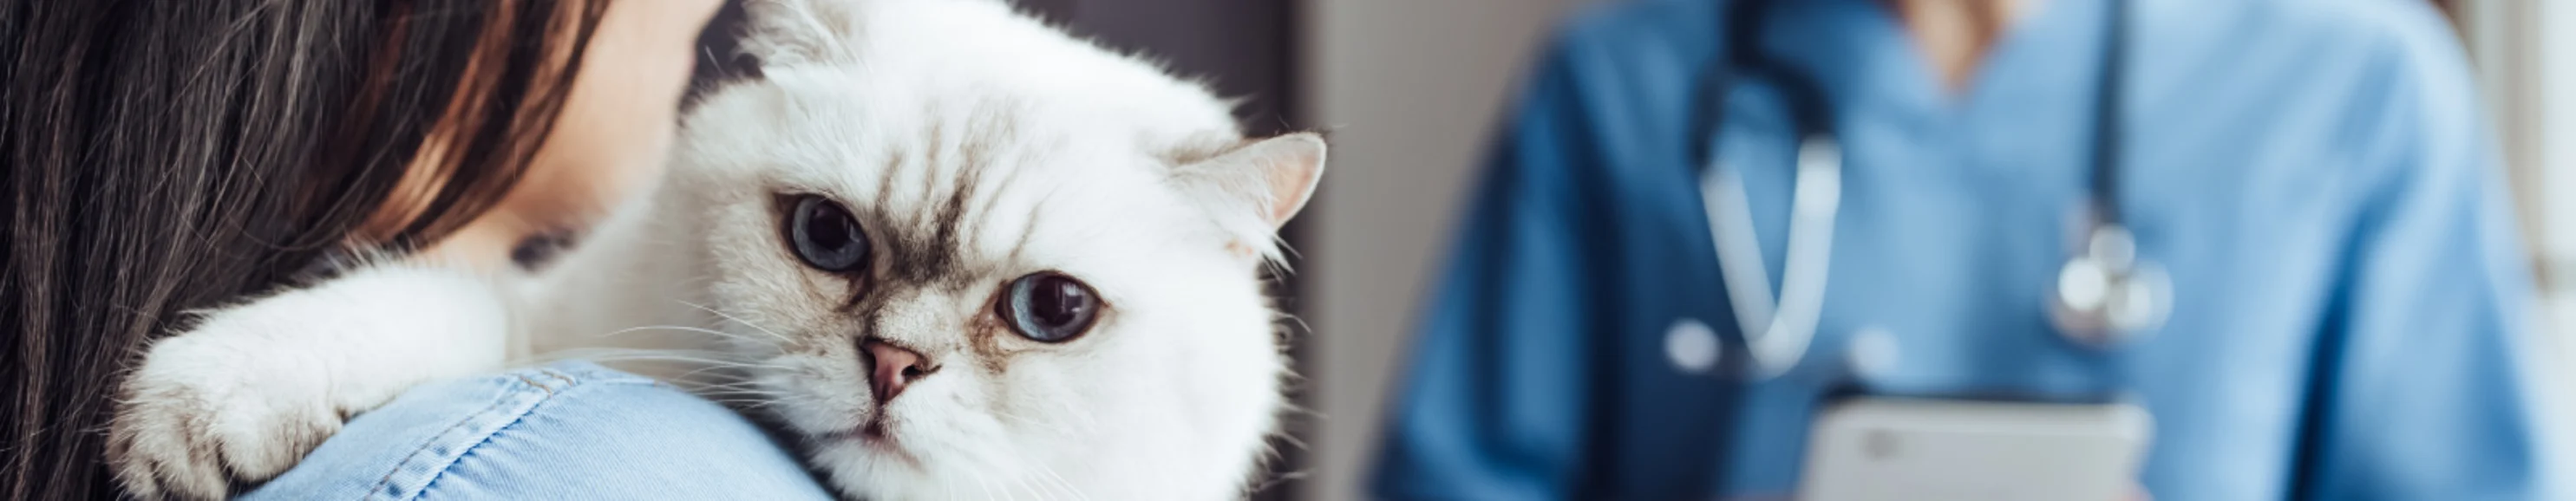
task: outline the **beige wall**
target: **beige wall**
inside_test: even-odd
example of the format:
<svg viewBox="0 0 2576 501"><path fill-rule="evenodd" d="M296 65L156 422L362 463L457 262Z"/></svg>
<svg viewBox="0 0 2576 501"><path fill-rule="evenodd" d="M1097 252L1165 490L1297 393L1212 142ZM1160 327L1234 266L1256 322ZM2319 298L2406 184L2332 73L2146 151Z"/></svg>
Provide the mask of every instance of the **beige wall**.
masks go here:
<svg viewBox="0 0 2576 501"><path fill-rule="evenodd" d="M1321 418L1319 436L1310 443L1316 462L1305 495L1316 500L1358 499L1388 390L1397 375L1396 359L1410 351L1411 327L1427 281L1439 271L1465 191L1474 183L1469 177L1505 100L1523 73L1526 59L1560 16L1584 0L1316 0L1306 3L1305 115L1332 132L1331 163L1311 215L1317 222L1304 249L1307 316L1316 355L1308 369Z"/></svg>

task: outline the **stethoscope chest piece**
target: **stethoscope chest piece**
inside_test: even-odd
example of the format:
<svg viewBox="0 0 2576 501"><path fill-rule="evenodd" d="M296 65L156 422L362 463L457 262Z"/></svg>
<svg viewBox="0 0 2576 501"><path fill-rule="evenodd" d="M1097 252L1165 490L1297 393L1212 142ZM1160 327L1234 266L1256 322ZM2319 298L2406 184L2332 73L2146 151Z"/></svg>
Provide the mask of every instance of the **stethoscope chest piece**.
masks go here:
<svg viewBox="0 0 2576 501"><path fill-rule="evenodd" d="M2170 279L2160 266L2137 258L2133 236L2125 227L2114 224L2094 225L2088 235L2082 252L2069 259L2061 266L2049 291L2047 310L2050 320L2061 334L2080 344L2097 347L2108 347L2129 341L2141 334L2160 328L2168 315L2172 296Z"/></svg>

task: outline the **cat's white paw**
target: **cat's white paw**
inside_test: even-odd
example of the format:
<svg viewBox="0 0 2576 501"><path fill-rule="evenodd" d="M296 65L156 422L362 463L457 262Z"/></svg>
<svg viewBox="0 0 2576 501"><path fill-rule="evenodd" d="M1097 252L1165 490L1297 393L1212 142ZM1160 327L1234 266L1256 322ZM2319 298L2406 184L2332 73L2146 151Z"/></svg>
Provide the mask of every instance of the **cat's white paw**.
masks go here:
<svg viewBox="0 0 2576 501"><path fill-rule="evenodd" d="M134 495L146 499L221 499L236 486L269 479L285 471L340 428L345 418L331 400L326 375L306 361L285 360L259 333L226 331L218 322L206 329L177 336L152 346L141 368L127 379L112 425L108 456L120 480Z"/></svg>
<svg viewBox="0 0 2576 501"><path fill-rule="evenodd" d="M212 499L281 474L342 427L348 417L381 405L411 386L432 379L478 373L497 368L507 350L507 316L493 289L472 273L436 267L384 266L360 270L338 279L209 313L194 328L149 345L138 368L124 382L111 426L107 457L124 487L143 498Z"/></svg>
<svg viewBox="0 0 2576 501"><path fill-rule="evenodd" d="M190 330L144 348L144 359L117 394L116 417L108 428L108 459L127 490L145 498L220 498L233 489L277 477L333 435L350 416L377 408L419 382L497 370L507 349L511 321L496 289L469 270L409 265L383 265L353 272L313 288L301 288L211 313Z"/></svg>

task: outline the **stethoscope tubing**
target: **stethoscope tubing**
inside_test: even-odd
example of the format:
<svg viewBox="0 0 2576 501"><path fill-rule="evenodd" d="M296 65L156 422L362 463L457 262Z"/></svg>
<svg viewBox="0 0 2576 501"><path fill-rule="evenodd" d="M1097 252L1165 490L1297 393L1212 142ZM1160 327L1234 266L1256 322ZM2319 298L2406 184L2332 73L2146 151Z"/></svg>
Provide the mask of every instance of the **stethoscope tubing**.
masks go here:
<svg viewBox="0 0 2576 501"><path fill-rule="evenodd" d="M1753 376L1760 378L1776 377L1794 367L1808 350L1821 317L1832 242L1841 189L1842 152L1831 137L1818 135L1800 141L1793 193L1789 240L1778 303L1773 304L1766 264L1754 232L1748 197L1740 174L1713 161L1702 176L1702 191L1723 280L1730 298L1743 298L1730 302L1755 364Z"/></svg>
<svg viewBox="0 0 2576 501"><path fill-rule="evenodd" d="M1722 64L1703 75L1691 132L1701 141L1691 150L1701 167L1700 187L1721 276L1741 336L1737 339L1753 364L1750 371L1736 372L1758 380L1781 376L1805 359L1821 320L1842 183L1843 155L1821 87L1805 73L1770 58L1759 49L1760 21L1771 1L1751 0L1736 4L1728 22L1729 45L1721 56ZM2063 336L2103 348L2127 334L2160 326L2170 304L2170 284L2161 268L2136 257L2128 229L2119 210L2119 167L2122 151L2120 109L2127 26L2125 0L2112 0L2095 111L2085 248L2060 266L2058 281L2050 283L2046 313ZM1718 137L1727 93L1741 83L1757 79L1772 81L1787 102L1798 144L1789 232L1779 295L1773 295L1741 174L1717 157Z"/></svg>

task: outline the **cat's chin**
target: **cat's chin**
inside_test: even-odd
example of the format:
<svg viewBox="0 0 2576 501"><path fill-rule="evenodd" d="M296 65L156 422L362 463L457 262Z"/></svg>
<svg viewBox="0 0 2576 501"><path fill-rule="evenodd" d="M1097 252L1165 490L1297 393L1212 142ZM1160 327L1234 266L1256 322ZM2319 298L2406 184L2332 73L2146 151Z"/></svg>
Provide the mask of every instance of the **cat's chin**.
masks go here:
<svg viewBox="0 0 2576 501"><path fill-rule="evenodd" d="M907 448L897 436L889 433L882 424L871 424L860 431L848 441L873 454L902 464L914 470L921 470L924 463Z"/></svg>
<svg viewBox="0 0 2576 501"><path fill-rule="evenodd" d="M918 471L923 469L923 461L906 447L900 435L883 420L872 420L855 428L823 434L813 438L822 449L835 449L854 452L869 457L865 462L882 468L890 463L898 464L907 469Z"/></svg>
<svg viewBox="0 0 2576 501"><path fill-rule="evenodd" d="M817 438L812 451L816 465L821 466L833 486L846 496L867 499L899 500L904 499L943 499L954 494L955 487L946 485L921 459L905 448L899 435L871 435L864 430L854 429L847 432Z"/></svg>

